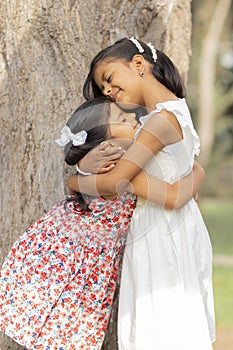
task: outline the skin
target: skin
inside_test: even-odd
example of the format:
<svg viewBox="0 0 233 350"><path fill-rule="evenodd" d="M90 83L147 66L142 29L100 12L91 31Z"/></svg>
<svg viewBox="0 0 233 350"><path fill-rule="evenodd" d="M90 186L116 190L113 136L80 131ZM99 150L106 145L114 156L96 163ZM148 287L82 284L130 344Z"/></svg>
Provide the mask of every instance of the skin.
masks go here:
<svg viewBox="0 0 233 350"><path fill-rule="evenodd" d="M106 59L98 63L95 73L95 81L105 96L109 97L120 105L122 104L124 108L134 108L139 106L145 106L148 112L154 109L157 103L170 100L177 100L177 97L169 90L159 82L157 81L152 73L152 65L145 60L141 55L135 55L131 61L127 62L122 60ZM97 150L101 152L94 151L80 161L79 165L81 169L87 172L95 172L102 173L107 172L112 169L116 162L122 155L121 150L112 147L106 150L107 144L104 144ZM173 114L164 110L155 116L162 118L165 129L165 135L160 135L159 132L154 134L161 142L156 145L158 151L164 144L179 142L182 138L182 134L180 126ZM96 169L93 168L93 163L98 165ZM140 74L142 71L144 74L143 79ZM97 184L99 190L101 191L101 186ZM170 138L166 138L169 132ZM91 158L91 162L86 160ZM153 133L154 130L148 130ZM164 140L159 138L163 136ZM104 187L102 191L107 190Z"/></svg>
<svg viewBox="0 0 233 350"><path fill-rule="evenodd" d="M167 100L176 100L177 98L175 95L159 82L157 81L152 73L152 65L140 55L135 55L132 60L133 61L128 62L118 59L106 59L100 62L97 66L94 77L96 83L99 87L104 95L111 97L113 101L120 103L129 104L129 107L138 106L144 106L152 111L157 103ZM145 74L142 78L140 74L142 72Z"/></svg>
<svg viewBox="0 0 233 350"><path fill-rule="evenodd" d="M137 139L129 148L110 172L103 174L99 174L86 177L78 176L78 187L81 192L91 194L111 194L120 191L124 188L126 182L132 180L139 172L153 155L166 145L175 143L182 140L182 132L179 124L176 118L172 113L162 110L161 112L154 115L146 122ZM129 104L132 108L132 104L139 104L145 106L149 112L157 103L170 100L177 100L176 96L164 86L158 82L152 73L151 66L141 55L135 55L130 63L122 60L104 60L98 64L95 73L95 81L105 95L112 98L118 103ZM143 78L139 73L144 72Z"/></svg>
<svg viewBox="0 0 233 350"><path fill-rule="evenodd" d="M201 184L204 179L204 170L198 165L196 165L192 174L179 182L175 183L174 185L170 185L142 171L141 171L130 181L124 181L121 186L120 191L129 191L139 196L154 202L167 208L180 208L196 193ZM135 114L123 112L115 103L111 103L111 112L109 130L109 136L112 143L122 147L122 149L126 150L132 145L135 133L141 125L135 120ZM79 191L79 188L77 180L77 175L72 175L68 181L68 186L71 192Z"/></svg>
<svg viewBox="0 0 233 350"><path fill-rule="evenodd" d="M135 113L127 113L125 112L121 109L114 103L112 103L110 109L111 107L110 123L109 130L110 134L110 138L115 139L129 140L130 144L133 142L133 139L136 131L139 129L140 125L136 120L136 116Z"/></svg>

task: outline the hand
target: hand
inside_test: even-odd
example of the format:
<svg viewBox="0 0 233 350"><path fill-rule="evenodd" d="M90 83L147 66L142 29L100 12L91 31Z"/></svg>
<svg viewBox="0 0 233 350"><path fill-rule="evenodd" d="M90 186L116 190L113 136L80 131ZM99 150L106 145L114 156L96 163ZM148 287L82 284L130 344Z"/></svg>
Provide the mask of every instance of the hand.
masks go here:
<svg viewBox="0 0 233 350"><path fill-rule="evenodd" d="M122 148L116 145L111 141L105 141L98 146L92 150L88 152L88 154L79 161L78 166L81 170L85 172L98 173L105 173L113 169L115 165L117 162L125 152Z"/></svg>

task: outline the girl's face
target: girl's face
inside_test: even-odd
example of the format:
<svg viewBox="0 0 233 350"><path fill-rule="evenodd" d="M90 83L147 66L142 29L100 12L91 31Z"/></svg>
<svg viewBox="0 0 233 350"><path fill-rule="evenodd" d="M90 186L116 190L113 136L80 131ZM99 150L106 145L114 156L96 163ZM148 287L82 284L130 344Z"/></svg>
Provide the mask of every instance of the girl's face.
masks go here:
<svg viewBox="0 0 233 350"><path fill-rule="evenodd" d="M109 97L115 102L120 103L124 103L124 107L127 108L125 104L131 104L127 107L130 108L135 107L135 105L143 105L142 97L140 92L141 88L142 79L139 73L141 70L140 66L137 65L134 60L127 62L123 60L119 59L112 60L108 59L105 59L99 62L95 70L94 77L96 83L104 95Z"/></svg>
<svg viewBox="0 0 233 350"><path fill-rule="evenodd" d="M136 120L135 116L136 117L135 113L127 113L118 107L115 103L111 103L110 108L111 112L110 113L109 127L110 133L110 138L115 138L133 141L134 136L140 125Z"/></svg>

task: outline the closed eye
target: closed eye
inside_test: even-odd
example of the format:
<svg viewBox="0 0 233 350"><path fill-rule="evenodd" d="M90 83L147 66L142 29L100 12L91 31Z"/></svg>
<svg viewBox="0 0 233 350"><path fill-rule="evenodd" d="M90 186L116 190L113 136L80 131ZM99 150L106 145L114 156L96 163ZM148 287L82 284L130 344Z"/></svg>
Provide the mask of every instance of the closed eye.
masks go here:
<svg viewBox="0 0 233 350"><path fill-rule="evenodd" d="M111 75L107 78L107 82L110 83L112 79L112 75Z"/></svg>

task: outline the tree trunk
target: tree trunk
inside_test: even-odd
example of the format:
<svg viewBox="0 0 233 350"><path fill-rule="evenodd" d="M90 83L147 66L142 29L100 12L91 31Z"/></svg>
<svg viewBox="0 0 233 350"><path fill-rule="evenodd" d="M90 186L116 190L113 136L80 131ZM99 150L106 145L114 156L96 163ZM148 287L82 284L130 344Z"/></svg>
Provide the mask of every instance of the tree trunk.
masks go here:
<svg viewBox="0 0 233 350"><path fill-rule="evenodd" d="M124 36L137 36L143 40L151 42L164 51L174 60L181 72L182 76L186 79L189 62L191 22L190 0L157 0L103 1L91 0L87 2L71 0L42 0L28 1L6 0L0 2L0 116L0 155L1 169L0 186L1 190L0 213L1 228L0 235L0 251L1 263L15 240L29 225L35 221L53 204L63 198L65 191L65 181L68 171L63 162L62 152L53 142L70 114L82 102L82 87L89 64L94 54L107 45ZM116 312L114 312L110 324L104 348L113 350L117 349L116 340ZM2 335L0 339L0 349L22 349L8 338Z"/></svg>

